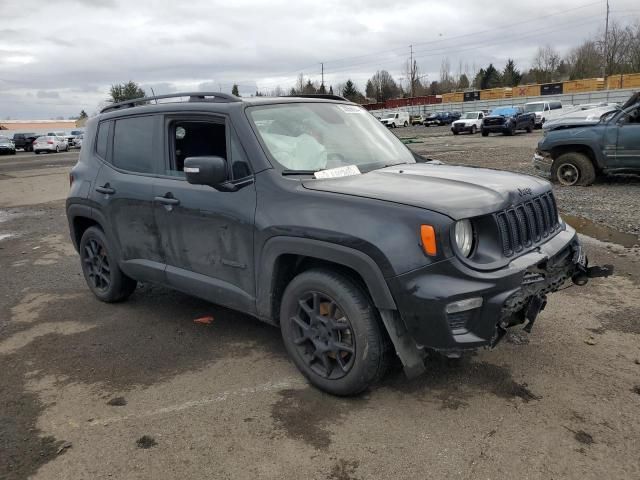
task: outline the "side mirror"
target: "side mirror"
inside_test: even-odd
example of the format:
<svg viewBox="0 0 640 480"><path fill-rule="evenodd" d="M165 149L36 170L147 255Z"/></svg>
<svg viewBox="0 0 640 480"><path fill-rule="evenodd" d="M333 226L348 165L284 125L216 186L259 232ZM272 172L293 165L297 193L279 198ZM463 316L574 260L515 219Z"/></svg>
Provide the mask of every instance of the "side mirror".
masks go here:
<svg viewBox="0 0 640 480"><path fill-rule="evenodd" d="M224 158L215 156L200 156L196 157L189 157L184 160L184 170L187 180L190 184L201 185L207 185L216 188L228 180L227 168L227 163Z"/></svg>

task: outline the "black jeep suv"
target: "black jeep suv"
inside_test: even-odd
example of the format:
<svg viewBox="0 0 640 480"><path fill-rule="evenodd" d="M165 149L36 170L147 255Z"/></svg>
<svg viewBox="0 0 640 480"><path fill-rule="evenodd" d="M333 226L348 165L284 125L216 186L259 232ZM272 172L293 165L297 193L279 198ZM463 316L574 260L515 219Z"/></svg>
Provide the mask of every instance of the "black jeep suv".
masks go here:
<svg viewBox="0 0 640 480"><path fill-rule="evenodd" d="M158 283L247 313L281 328L284 342L293 362L313 384L333 394L346 395L360 392L381 376L395 352L410 376L423 372L426 353L436 351L455 358L466 350L495 344L510 326L525 323L529 330L548 296L570 278L579 283L607 271L589 268L575 232L560 219L549 183L539 178L485 169L450 166L415 156L366 110L339 97L242 99L217 92L153 97L156 101L174 97L190 100L151 104L148 98L112 105L88 121L80 160L70 173L72 184L66 207L72 239L80 254L83 273L90 289L102 302L122 301L132 294L138 281Z"/></svg>

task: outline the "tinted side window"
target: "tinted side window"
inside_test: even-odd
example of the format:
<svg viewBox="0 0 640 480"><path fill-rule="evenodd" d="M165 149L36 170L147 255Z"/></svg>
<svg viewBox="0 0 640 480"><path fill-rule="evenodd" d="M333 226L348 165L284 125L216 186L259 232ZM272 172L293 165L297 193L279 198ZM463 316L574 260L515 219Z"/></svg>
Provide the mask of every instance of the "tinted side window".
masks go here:
<svg viewBox="0 0 640 480"><path fill-rule="evenodd" d="M562 108L562 104L559 102L552 102L550 105L550 109L553 110L560 109Z"/></svg>
<svg viewBox="0 0 640 480"><path fill-rule="evenodd" d="M101 122L98 127L98 131L96 143L96 153L102 158L106 160L107 158L107 149L108 135L110 122Z"/></svg>
<svg viewBox="0 0 640 480"><path fill-rule="evenodd" d="M153 160L153 139L154 117L150 116L143 116L120 119L115 121L113 148L113 164L117 167L134 172L143 173L150 173L154 171Z"/></svg>

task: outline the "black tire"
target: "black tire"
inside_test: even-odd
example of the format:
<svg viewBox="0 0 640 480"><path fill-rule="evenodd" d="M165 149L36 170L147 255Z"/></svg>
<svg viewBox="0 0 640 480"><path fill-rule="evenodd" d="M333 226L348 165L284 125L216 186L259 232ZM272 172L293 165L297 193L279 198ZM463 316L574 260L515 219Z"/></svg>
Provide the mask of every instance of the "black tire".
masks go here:
<svg viewBox="0 0 640 480"><path fill-rule="evenodd" d="M341 274L326 269L315 269L303 272L293 279L285 290L281 301L280 324L284 343L291 359L304 376L316 387L331 394L345 396L358 394L384 376L392 357L392 350L376 309L367 294L355 283Z"/></svg>
<svg viewBox="0 0 640 480"><path fill-rule="evenodd" d="M595 181L596 173L593 163L586 155L576 152L570 152L561 155L553 161L551 172L551 179L565 186L586 186L590 185Z"/></svg>
<svg viewBox="0 0 640 480"><path fill-rule="evenodd" d="M452 131L454 135L458 135L459 133L458 131L454 129L453 131L452 129Z"/></svg>
<svg viewBox="0 0 640 480"><path fill-rule="evenodd" d="M475 135L477 133L477 129L475 125L472 125L470 133L473 135Z"/></svg>
<svg viewBox="0 0 640 480"><path fill-rule="evenodd" d="M534 128L534 124L531 124L527 126L526 131L528 133L532 133L532 132Z"/></svg>
<svg viewBox="0 0 640 480"><path fill-rule="evenodd" d="M516 131L515 124L508 128L508 129L503 131L503 134L506 136L511 136L515 135Z"/></svg>
<svg viewBox="0 0 640 480"><path fill-rule="evenodd" d="M40 154L40 151L38 150L34 150L34 152L36 155Z"/></svg>
<svg viewBox="0 0 640 480"><path fill-rule="evenodd" d="M404 127L408 127L408 123L406 120L404 123Z"/></svg>
<svg viewBox="0 0 640 480"><path fill-rule="evenodd" d="M56 145L56 147L55 152L57 153L61 152L60 151L59 145Z"/></svg>
<svg viewBox="0 0 640 480"><path fill-rule="evenodd" d="M481 130L481 134L483 137L487 137L489 134L489 132L487 130L483 129Z"/></svg>
<svg viewBox="0 0 640 480"><path fill-rule="evenodd" d="M96 297L103 302L111 303L123 301L134 292L137 282L124 274L120 269L113 255L113 251L103 231L99 228L94 226L87 229L82 236L79 247L82 270L87 284Z"/></svg>

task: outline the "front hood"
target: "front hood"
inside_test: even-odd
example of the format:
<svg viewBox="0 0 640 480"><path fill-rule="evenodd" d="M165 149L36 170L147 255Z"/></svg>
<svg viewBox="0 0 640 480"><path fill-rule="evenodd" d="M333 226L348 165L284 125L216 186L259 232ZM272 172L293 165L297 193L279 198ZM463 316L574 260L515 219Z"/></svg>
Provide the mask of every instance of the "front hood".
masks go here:
<svg viewBox="0 0 640 480"><path fill-rule="evenodd" d="M304 187L308 189L388 201L426 209L444 214L456 220L495 212L522 202L527 197L540 194L551 189L549 183L536 177L503 171L480 168L422 163L391 166L364 174L330 179L308 180L302 182Z"/></svg>
<svg viewBox="0 0 640 480"><path fill-rule="evenodd" d="M588 127L596 125L600 123L599 119L593 120L594 119L578 118L566 118L568 119L556 120L550 121L545 123L544 129L547 131L575 128Z"/></svg>

